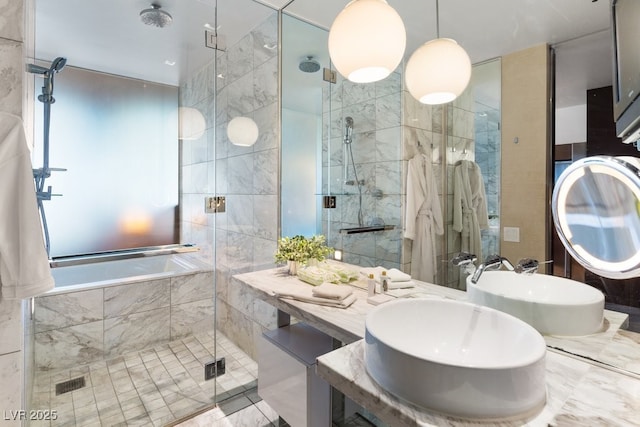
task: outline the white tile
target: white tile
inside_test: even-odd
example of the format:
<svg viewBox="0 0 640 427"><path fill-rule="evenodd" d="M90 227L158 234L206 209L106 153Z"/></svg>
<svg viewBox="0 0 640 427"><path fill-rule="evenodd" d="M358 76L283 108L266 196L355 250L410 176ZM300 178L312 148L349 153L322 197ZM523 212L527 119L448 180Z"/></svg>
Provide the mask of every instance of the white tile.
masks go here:
<svg viewBox="0 0 640 427"><path fill-rule="evenodd" d="M171 304L174 305L206 299L213 299L214 282L213 279L213 272L208 272L189 275L178 276L171 279Z"/></svg>
<svg viewBox="0 0 640 427"><path fill-rule="evenodd" d="M103 289L92 290L68 293L59 295L43 296L35 299L35 331L40 332L72 326L95 321L102 320L103 316Z"/></svg>
<svg viewBox="0 0 640 427"><path fill-rule="evenodd" d="M168 307L170 303L170 279L162 279L152 281L105 288L104 293L104 312L105 318L127 315L133 313L146 311L163 307Z"/></svg>
<svg viewBox="0 0 640 427"><path fill-rule="evenodd" d="M21 409L21 393L16 392L17 385L21 384L22 378L22 352L18 351L0 356L0 384L6 385L0 388L0 400L3 404L3 408L7 411L17 411ZM6 420L7 426L20 426L21 424L19 420ZM15 386L6 386L11 384Z"/></svg>
<svg viewBox="0 0 640 427"><path fill-rule="evenodd" d="M21 319L22 315L22 305L21 300L10 300L0 299L0 354L5 354L15 352L21 350L22 332L22 323Z"/></svg>
<svg viewBox="0 0 640 427"><path fill-rule="evenodd" d="M158 309L129 315L104 320L104 349L106 357L112 357L124 352L152 346L160 343L169 341L170 337L170 307L166 307Z"/></svg>
<svg viewBox="0 0 640 427"><path fill-rule="evenodd" d="M35 334L35 358L37 369L59 369L72 367L96 361L102 359L104 354L103 335L103 321L89 323Z"/></svg>
<svg viewBox="0 0 640 427"><path fill-rule="evenodd" d="M20 116L22 115L22 80L24 71L22 43L8 40L0 38L0 76L3 76L0 80L0 111L6 112Z"/></svg>

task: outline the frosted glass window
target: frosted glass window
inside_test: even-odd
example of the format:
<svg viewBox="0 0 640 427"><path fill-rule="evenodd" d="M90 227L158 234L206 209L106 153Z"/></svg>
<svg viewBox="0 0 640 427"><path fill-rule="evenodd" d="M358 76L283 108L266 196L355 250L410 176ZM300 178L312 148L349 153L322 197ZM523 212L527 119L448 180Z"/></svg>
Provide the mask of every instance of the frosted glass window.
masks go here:
<svg viewBox="0 0 640 427"><path fill-rule="evenodd" d="M56 101L51 107L50 150L50 168L66 168L67 172L53 172L45 186L51 185L53 192L63 195L44 202L51 242L51 256L55 257L175 243L179 240L178 219L178 125L177 120L178 88L79 69L67 67L55 77L54 97ZM34 168L42 165L43 104L35 100L35 135ZM36 78L36 97L42 79Z"/></svg>

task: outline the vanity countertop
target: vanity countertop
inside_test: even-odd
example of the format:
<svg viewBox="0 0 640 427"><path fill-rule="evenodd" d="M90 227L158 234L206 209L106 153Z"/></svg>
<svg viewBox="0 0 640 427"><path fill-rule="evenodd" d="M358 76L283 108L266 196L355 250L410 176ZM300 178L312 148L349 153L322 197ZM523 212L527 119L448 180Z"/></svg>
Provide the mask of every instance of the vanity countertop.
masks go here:
<svg viewBox="0 0 640 427"><path fill-rule="evenodd" d="M605 310L605 324L602 332L586 337L573 338L545 336L547 343L552 349L547 352L547 405L536 417L524 421L530 426L563 425L640 425L640 375L627 374L608 369L587 362L588 358L595 359L621 367L636 368L635 372L640 372L640 334L621 330L629 319L626 314ZM401 426L418 425L446 425L465 426L471 423L428 412L405 402L386 392L369 377L364 368L363 343L366 314L376 307L368 304L364 281L352 283L357 300L346 309L323 306L290 299L278 298L277 294L305 286L311 286L288 274L285 267L240 274L232 277L236 285L247 287L247 291L284 312L317 328L348 345L318 358L317 373L333 386L389 424ZM411 290L391 291L397 294L418 294L417 296L441 297L462 300L466 300L466 292L423 282L417 282L417 287ZM472 425L502 425L507 426L524 425L523 420L483 423L474 421Z"/></svg>

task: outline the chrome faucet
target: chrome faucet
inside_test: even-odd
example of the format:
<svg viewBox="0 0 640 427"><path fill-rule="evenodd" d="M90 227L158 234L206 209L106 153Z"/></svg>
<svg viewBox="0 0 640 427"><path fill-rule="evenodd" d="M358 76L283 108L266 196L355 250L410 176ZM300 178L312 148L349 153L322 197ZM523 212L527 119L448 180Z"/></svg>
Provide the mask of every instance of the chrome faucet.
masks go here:
<svg viewBox="0 0 640 427"><path fill-rule="evenodd" d="M519 274L533 274L537 272L539 267L539 263L537 260L529 258L523 258L525 259L520 259L514 269L515 272Z"/></svg>
<svg viewBox="0 0 640 427"><path fill-rule="evenodd" d="M515 268L505 257L496 254L492 255L489 255L482 264L479 265L475 271L471 279L472 283L476 284L484 271L495 270L499 270L503 266L509 270L514 272Z"/></svg>
<svg viewBox="0 0 640 427"><path fill-rule="evenodd" d="M457 254L451 259L451 263L455 266L461 266L470 264L475 262L477 259L476 255L465 252L461 252Z"/></svg>
<svg viewBox="0 0 640 427"><path fill-rule="evenodd" d="M452 265L460 267L462 271L468 274L473 273L476 268L474 263L477 261L476 255L465 252L460 252L454 256L451 260Z"/></svg>

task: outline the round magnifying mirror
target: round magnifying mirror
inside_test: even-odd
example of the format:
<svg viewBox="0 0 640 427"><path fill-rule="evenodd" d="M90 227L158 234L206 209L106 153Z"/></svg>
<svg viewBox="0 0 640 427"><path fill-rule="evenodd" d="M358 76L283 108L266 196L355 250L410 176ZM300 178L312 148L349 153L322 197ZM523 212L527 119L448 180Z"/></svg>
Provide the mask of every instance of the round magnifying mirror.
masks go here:
<svg viewBox="0 0 640 427"><path fill-rule="evenodd" d="M640 276L640 159L632 157L616 157L596 156L582 159L571 164L560 176L553 191L552 207L554 223L562 242L569 252L582 266L599 275L614 279L624 279Z"/></svg>

